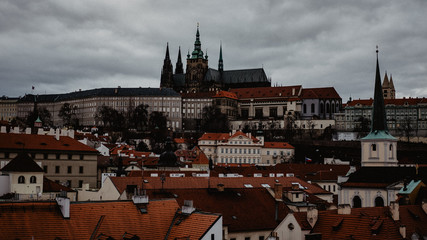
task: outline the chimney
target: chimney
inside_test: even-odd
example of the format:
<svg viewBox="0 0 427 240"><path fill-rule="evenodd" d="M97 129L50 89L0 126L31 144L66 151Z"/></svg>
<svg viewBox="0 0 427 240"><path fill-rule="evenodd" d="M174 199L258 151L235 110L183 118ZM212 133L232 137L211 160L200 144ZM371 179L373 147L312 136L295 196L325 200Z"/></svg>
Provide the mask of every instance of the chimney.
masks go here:
<svg viewBox="0 0 427 240"><path fill-rule="evenodd" d="M40 135L44 135L45 134L43 128L38 128L37 134Z"/></svg>
<svg viewBox="0 0 427 240"><path fill-rule="evenodd" d="M292 183L292 185L291 189L294 190L299 190L299 184L297 183Z"/></svg>
<svg viewBox="0 0 427 240"><path fill-rule="evenodd" d="M338 214L344 215L348 215L351 214L351 208L350 204L339 204L338 207Z"/></svg>
<svg viewBox="0 0 427 240"><path fill-rule="evenodd" d="M193 206L193 201L191 200L184 200L184 205L182 207L182 213L188 215L189 215L195 211L195 208Z"/></svg>
<svg viewBox="0 0 427 240"><path fill-rule="evenodd" d="M404 225L400 225L399 230L400 234L404 240L405 238L406 240L406 226Z"/></svg>
<svg viewBox="0 0 427 240"><path fill-rule="evenodd" d="M275 199L280 199L281 201L283 193L283 188L282 184L278 183L275 183L274 189Z"/></svg>
<svg viewBox="0 0 427 240"><path fill-rule="evenodd" d="M392 217L394 221L398 221L400 220L399 213L399 203L395 201L391 201L393 202L390 202L390 210Z"/></svg>
<svg viewBox="0 0 427 240"><path fill-rule="evenodd" d="M60 137L60 136L59 133L60 135L60 131L58 128L55 132L55 139L59 141Z"/></svg>
<svg viewBox="0 0 427 240"><path fill-rule="evenodd" d="M70 218L70 199L65 197L58 197L57 196L56 201L59 207L64 218Z"/></svg>
<svg viewBox="0 0 427 240"><path fill-rule="evenodd" d="M69 130L69 134L68 135L69 137L74 139L75 135L75 131L73 130Z"/></svg>
<svg viewBox="0 0 427 240"><path fill-rule="evenodd" d="M295 94L295 88L292 88L292 96L296 95Z"/></svg>
<svg viewBox="0 0 427 240"><path fill-rule="evenodd" d="M13 127L13 133L18 134L19 134L19 127L15 127L14 129Z"/></svg>
<svg viewBox="0 0 427 240"><path fill-rule="evenodd" d="M307 211L307 220L312 228L313 228L317 221L318 217L318 211L316 207L309 207Z"/></svg>
<svg viewBox="0 0 427 240"><path fill-rule="evenodd" d="M217 188L218 192L223 192L224 190L224 184L219 183L218 185L217 183Z"/></svg>
<svg viewBox="0 0 427 240"><path fill-rule="evenodd" d="M6 133L7 131L6 126L1 126L1 131L0 132L2 133Z"/></svg>
<svg viewBox="0 0 427 240"><path fill-rule="evenodd" d="M25 134L31 134L31 128L26 128L25 130Z"/></svg>

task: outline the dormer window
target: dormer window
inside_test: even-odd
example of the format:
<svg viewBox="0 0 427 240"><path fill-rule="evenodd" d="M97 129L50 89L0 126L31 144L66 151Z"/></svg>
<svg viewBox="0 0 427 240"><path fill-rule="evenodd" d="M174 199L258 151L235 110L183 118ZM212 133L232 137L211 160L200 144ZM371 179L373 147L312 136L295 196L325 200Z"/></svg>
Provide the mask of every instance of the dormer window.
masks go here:
<svg viewBox="0 0 427 240"><path fill-rule="evenodd" d="M37 180L35 176L31 176L30 179L30 183L37 183Z"/></svg>
<svg viewBox="0 0 427 240"><path fill-rule="evenodd" d="M25 177L23 176L19 176L18 181L19 184L25 184Z"/></svg>

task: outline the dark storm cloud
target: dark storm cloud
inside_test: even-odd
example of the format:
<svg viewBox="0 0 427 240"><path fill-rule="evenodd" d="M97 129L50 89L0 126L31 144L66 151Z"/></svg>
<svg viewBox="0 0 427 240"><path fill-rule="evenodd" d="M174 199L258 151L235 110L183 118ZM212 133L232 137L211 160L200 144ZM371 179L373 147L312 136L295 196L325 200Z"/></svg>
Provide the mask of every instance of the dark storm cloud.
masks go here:
<svg viewBox="0 0 427 240"><path fill-rule="evenodd" d="M166 43L169 42L171 57L175 64L179 45L181 48L184 62L188 50L192 51L195 38L196 23L200 23L202 49L209 54L210 67L217 68L220 41L222 42L225 69L255 68L263 66L273 83L282 86L300 84L307 88L314 87L334 86L345 101L350 95L354 98L368 98L372 96L375 65L375 46L379 44L381 72L392 74L398 97L422 97L427 95L426 76L427 49L425 28L427 3L420 1L261 1L165 1L94 1L19 1L13 0L0 2L0 95L17 96L30 92L33 85L36 93L59 93L101 87L158 87Z"/></svg>

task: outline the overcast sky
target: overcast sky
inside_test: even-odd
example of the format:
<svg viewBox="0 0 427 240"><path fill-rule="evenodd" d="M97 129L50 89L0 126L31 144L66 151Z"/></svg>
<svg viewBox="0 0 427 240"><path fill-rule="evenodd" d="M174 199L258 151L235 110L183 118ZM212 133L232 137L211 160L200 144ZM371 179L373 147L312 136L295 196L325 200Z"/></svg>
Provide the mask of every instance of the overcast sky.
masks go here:
<svg viewBox="0 0 427 240"><path fill-rule="evenodd" d="M2 0L0 6L0 96L18 97L26 94L63 93L103 87L159 87L161 69L165 53L166 43L169 42L171 57L175 66L179 45L182 50L184 65L187 52L193 50L197 23L200 23L202 49L209 54L209 67L217 69L220 41L223 46L224 69L228 70L263 67L274 85L301 85L305 88L334 86L345 102L350 98L368 98L373 96L375 69L375 45L379 46L380 71L383 77L385 71L393 76L397 97L427 97L427 0L406 1L398 0L373 1L369 0L349 1L307 0L285 1L239 0L194 1L190 0L170 1L119 0L115 1L97 0L50 1Z"/></svg>

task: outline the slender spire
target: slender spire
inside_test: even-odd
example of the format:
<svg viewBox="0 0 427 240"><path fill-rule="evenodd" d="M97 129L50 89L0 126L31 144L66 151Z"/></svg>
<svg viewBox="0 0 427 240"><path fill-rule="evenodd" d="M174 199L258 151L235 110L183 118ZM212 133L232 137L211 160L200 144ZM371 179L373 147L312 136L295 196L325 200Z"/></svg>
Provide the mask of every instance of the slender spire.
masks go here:
<svg viewBox="0 0 427 240"><path fill-rule="evenodd" d="M181 58L181 50L179 46L179 48L178 57L176 65L175 74L182 74L184 72L183 69L183 64Z"/></svg>
<svg viewBox="0 0 427 240"><path fill-rule="evenodd" d="M169 50L168 43L167 41L167 47L165 56L165 60L170 60Z"/></svg>
<svg viewBox="0 0 427 240"><path fill-rule="evenodd" d="M380 73L378 55L378 47L377 45L376 56L377 54L376 73L375 82L374 99L372 121L371 133L376 133L379 131L384 131L388 132L388 130L386 122L386 115L383 96Z"/></svg>
<svg viewBox="0 0 427 240"><path fill-rule="evenodd" d="M389 87L389 80L387 75L387 71L385 71L384 79L383 82L382 86L385 87Z"/></svg>
<svg viewBox="0 0 427 240"><path fill-rule="evenodd" d="M220 42L220 51L219 58L218 67L218 71L222 72L223 70L223 63L222 48L222 42Z"/></svg>

